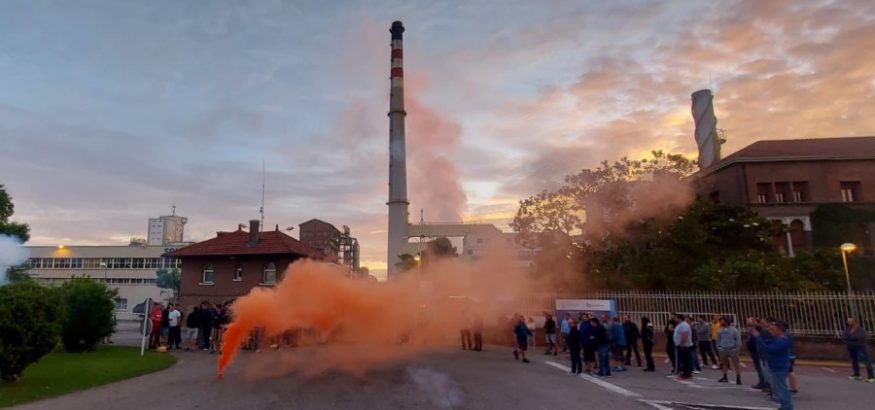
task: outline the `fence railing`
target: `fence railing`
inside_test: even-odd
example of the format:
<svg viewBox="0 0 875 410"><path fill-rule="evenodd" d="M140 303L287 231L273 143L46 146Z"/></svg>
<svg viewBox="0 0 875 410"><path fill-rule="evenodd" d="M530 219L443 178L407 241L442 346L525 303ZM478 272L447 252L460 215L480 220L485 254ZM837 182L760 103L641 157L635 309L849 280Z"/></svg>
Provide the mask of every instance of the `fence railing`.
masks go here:
<svg viewBox="0 0 875 410"><path fill-rule="evenodd" d="M629 291L593 291L575 295L563 295L562 299L614 299L620 314L640 315L649 313L657 317L651 317L655 326L661 324L662 317L658 314L668 312L709 315L716 314L733 315L738 322L750 317L770 317L787 322L794 335L813 336L840 336L853 310L871 337L875 337L875 292L856 292L851 294L836 292L753 293L741 292L651 292ZM530 311L553 311L555 296L540 296L529 301L524 309Z"/></svg>

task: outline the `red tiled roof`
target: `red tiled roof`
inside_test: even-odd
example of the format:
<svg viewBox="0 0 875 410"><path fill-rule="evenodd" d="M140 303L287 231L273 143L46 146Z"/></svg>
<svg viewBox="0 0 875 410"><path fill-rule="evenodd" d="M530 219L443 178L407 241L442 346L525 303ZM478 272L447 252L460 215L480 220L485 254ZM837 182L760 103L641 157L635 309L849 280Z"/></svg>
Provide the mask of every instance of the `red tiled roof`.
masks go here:
<svg viewBox="0 0 875 410"><path fill-rule="evenodd" d="M779 157L818 157L853 158L865 156L875 156L875 135L865 137L852 137L780 140L768 140L758 141L726 157L724 161L735 159L763 159Z"/></svg>
<svg viewBox="0 0 875 410"><path fill-rule="evenodd" d="M764 140L755 142L724 158L707 170L706 174L738 162L798 161L813 160L842 160L875 158L875 136L865 136L863 137L851 137L773 140Z"/></svg>
<svg viewBox="0 0 875 410"><path fill-rule="evenodd" d="M234 232L220 233L214 238L187 246L168 254L168 256L177 257L225 255L259 255L292 254L319 259L324 259L324 255L317 250L279 231L266 231L259 233L259 242L252 247L249 242L249 232L239 230Z"/></svg>

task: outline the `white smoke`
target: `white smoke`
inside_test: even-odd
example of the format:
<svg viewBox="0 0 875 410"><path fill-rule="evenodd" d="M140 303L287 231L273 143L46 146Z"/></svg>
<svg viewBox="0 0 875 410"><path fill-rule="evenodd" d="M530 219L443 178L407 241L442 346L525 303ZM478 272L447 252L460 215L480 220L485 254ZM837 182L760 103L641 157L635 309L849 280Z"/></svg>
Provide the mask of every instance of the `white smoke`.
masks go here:
<svg viewBox="0 0 875 410"><path fill-rule="evenodd" d="M464 404L464 394L458 384L451 380L448 375L426 368L408 368L408 372L411 378L422 394L425 394L435 406L443 408L458 408Z"/></svg>
<svg viewBox="0 0 875 410"><path fill-rule="evenodd" d="M15 237L4 235L0 235L0 285L6 284L7 280L6 274L8 268L18 265L26 261L28 256L27 250L21 246L21 242Z"/></svg>

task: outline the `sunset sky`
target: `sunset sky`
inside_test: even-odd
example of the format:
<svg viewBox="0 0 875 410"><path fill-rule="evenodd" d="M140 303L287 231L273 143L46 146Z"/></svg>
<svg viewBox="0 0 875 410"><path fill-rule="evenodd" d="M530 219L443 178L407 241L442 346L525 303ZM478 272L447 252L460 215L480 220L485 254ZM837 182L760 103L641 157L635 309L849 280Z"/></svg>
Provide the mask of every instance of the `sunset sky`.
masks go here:
<svg viewBox="0 0 875 410"><path fill-rule="evenodd" d="M62 2L13 0L0 2L0 181L14 198L17 221L30 223L33 244L121 244L146 234L147 218L169 213L171 204L189 220L185 239L199 241L259 216L262 160L266 165L266 226L294 226L313 217L350 227L362 244L362 262L380 277L385 272L388 150L389 25L396 19L405 22L405 69L408 104L408 182L413 222L423 208L427 221L493 220L504 227L520 199L560 183L565 174L625 155L641 157L654 148L695 155L689 94L712 85L719 124L729 138L722 151L728 154L758 139L875 135L875 1L549 1L395 2L253 1L249 2L109 1Z"/></svg>

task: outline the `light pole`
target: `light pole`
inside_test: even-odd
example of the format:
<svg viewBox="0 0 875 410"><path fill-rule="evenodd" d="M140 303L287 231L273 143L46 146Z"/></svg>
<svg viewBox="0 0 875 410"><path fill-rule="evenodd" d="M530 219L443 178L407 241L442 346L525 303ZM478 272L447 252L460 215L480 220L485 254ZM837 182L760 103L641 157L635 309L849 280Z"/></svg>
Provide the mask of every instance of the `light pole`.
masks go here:
<svg viewBox="0 0 875 410"><path fill-rule="evenodd" d="M859 320L857 317L856 307L854 302L852 299L852 291L847 260L847 255L852 252L856 250L856 245L852 243L845 243L840 246L842 257L844 271L846 278L847 287L849 302L851 310L851 314L854 319Z"/></svg>

